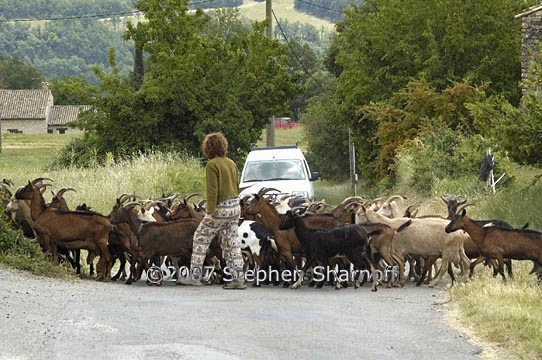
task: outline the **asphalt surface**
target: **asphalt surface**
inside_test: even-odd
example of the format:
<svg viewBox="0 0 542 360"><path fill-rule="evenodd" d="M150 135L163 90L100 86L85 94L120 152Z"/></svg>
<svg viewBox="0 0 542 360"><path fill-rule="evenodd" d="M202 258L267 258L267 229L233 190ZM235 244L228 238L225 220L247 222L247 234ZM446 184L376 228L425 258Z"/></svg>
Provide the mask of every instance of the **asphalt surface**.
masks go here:
<svg viewBox="0 0 542 360"><path fill-rule="evenodd" d="M481 349L469 343L468 338L450 327L443 316L447 294L443 288L415 287L409 284L403 288L381 288L374 294L368 286L335 290L331 288L315 289L304 286L298 290L269 286L239 290L224 290L217 285L194 288L179 286L167 281L160 287L146 285L144 281L129 285L114 282L102 283L87 279L66 280L43 278L0 268L0 359L279 359L477 359Z"/></svg>

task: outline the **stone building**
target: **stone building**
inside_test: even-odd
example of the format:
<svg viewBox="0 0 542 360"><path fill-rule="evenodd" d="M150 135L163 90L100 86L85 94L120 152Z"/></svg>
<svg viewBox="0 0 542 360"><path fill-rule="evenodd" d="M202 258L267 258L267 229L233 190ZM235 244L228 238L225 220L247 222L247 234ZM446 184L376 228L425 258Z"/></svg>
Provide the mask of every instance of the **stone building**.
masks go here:
<svg viewBox="0 0 542 360"><path fill-rule="evenodd" d="M68 132L71 133L82 132L78 129L73 127L68 126L69 123L75 121L80 113L89 109L91 107L87 105L56 105L52 106L50 115L48 123L48 133L56 133L63 134Z"/></svg>
<svg viewBox="0 0 542 360"><path fill-rule="evenodd" d="M0 124L1 132L33 134L42 133L76 133L81 131L77 128L69 127L68 123L76 120L80 112L88 109L88 106L80 105L54 105L51 91L45 85L44 89L38 90L0 90Z"/></svg>
<svg viewBox="0 0 542 360"><path fill-rule="evenodd" d="M50 89L44 89L40 90L0 90L0 124L2 132L19 133L47 133L47 122L53 102L53 97Z"/></svg>
<svg viewBox="0 0 542 360"><path fill-rule="evenodd" d="M521 13L514 16L515 19L521 19L522 23L522 43L521 66L521 78L524 79L528 76L529 64L532 58L531 53L537 54L537 50L536 43L542 41L542 5L538 5L530 8Z"/></svg>

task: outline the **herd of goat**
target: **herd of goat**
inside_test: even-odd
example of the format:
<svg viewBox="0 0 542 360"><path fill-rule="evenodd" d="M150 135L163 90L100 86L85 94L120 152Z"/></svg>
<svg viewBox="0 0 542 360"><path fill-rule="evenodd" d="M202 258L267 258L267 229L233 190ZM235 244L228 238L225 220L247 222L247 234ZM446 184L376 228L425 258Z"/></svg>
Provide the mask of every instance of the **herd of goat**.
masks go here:
<svg viewBox="0 0 542 360"><path fill-rule="evenodd" d="M429 286L436 286L447 272L455 282L454 267L471 276L476 265L483 263L493 268L493 275L506 279L504 267L512 277L512 260L531 260L534 265L532 272L542 281L542 233L528 228L514 228L502 220L475 220L467 216L466 206L473 205L461 196L440 196L447 208L447 218L436 215L418 215L414 205L402 210L396 202L404 196L394 195L387 199L364 200L360 197L349 197L327 212L325 202L310 201L294 196L282 196L273 188L262 188L258 193L239 199L242 213L239 230L247 272L251 269L270 272L299 272L304 275L316 267L339 270L348 269L353 274L395 267L399 277L372 281L372 290L376 291L379 282L392 286L403 286L407 280L414 279L418 287L427 279ZM63 194L73 188L63 188L54 193L49 203L44 198L50 179L37 178L12 191L13 183L7 179L0 182L5 215L29 237L36 240L54 262L69 261L79 275L81 250L86 250L90 273L103 281L125 279L127 284L137 281L151 266L174 266L177 270L190 267L193 235L205 212L205 201L190 203L191 199L202 194L192 194L183 199L177 194L144 200L134 194L122 194L116 199L108 216L92 211L85 203L70 211ZM207 280L209 284L225 282L220 235L211 241L204 265L214 270ZM337 278L310 281L310 285L322 286L328 281L337 288L353 283L356 288L368 279L360 276L346 280ZM297 288L302 285L303 277L286 281L268 276L264 282ZM117 260L120 264L118 272L112 276L111 269ZM131 268L127 274L127 262Z"/></svg>

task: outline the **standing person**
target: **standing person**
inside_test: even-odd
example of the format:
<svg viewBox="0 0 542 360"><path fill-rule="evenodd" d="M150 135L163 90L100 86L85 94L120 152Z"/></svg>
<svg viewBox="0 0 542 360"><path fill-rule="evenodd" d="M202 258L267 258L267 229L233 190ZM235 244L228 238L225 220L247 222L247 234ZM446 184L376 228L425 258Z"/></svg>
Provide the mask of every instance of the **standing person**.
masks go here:
<svg viewBox="0 0 542 360"><path fill-rule="evenodd" d="M228 141L222 133L218 132L206 135L202 145L203 154L209 159L205 168L206 194L206 214L195 232L193 239L193 248L190 273L187 279L178 279L177 284L183 285L202 286L203 264L211 240L220 232L222 236L222 249L228 272L232 277L225 278L226 282L224 289L245 289L246 285L243 279L243 270L244 262L241 251L238 235L238 225L240 214L238 169L235 163L227 157Z"/></svg>

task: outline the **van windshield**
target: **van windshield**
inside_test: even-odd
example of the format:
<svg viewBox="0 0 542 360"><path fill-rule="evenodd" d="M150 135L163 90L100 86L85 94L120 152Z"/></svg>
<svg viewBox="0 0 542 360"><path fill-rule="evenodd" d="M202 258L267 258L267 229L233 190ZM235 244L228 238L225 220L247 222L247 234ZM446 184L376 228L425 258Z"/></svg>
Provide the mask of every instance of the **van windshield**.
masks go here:
<svg viewBox="0 0 542 360"><path fill-rule="evenodd" d="M293 159L291 160L258 161L248 162L246 163L245 170L243 177L243 182L271 181L276 180L306 180L306 174L303 165L302 160Z"/></svg>

